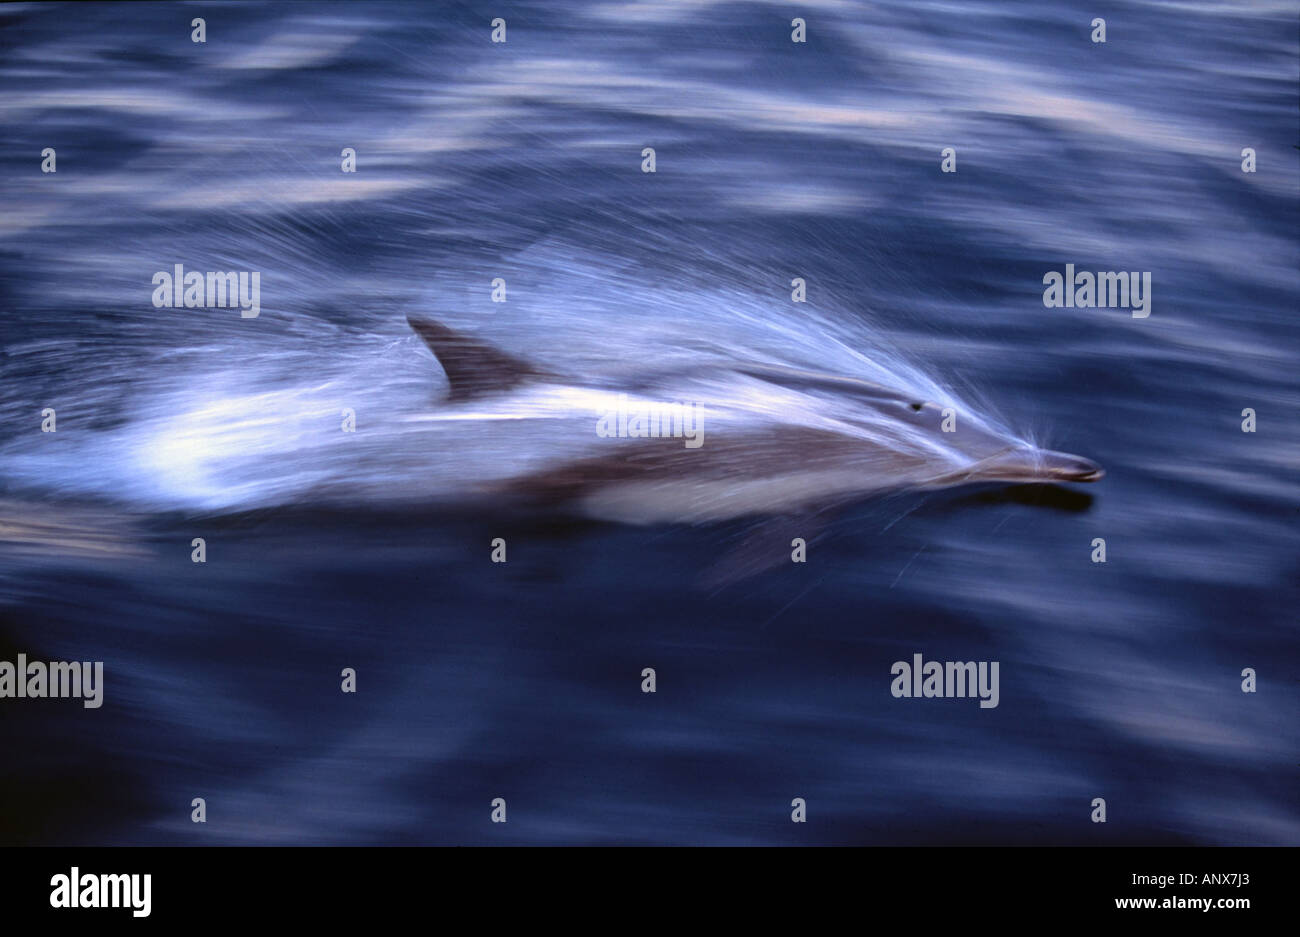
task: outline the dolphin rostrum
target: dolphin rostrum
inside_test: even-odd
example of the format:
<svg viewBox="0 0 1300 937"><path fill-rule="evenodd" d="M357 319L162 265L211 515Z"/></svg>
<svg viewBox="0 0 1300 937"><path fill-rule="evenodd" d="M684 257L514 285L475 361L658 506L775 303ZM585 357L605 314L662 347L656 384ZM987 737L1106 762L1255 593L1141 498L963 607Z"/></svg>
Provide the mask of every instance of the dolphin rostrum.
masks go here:
<svg viewBox="0 0 1300 937"><path fill-rule="evenodd" d="M448 379L447 407L434 419L501 420L503 429L523 421L545 426L563 440L559 456L540 465L534 460L484 489L529 496L591 517L630 523L701 522L748 516L790 515L891 490L940 488L975 482L1034 483L1097 481L1104 474L1100 465L1079 456L1042 449L1009 434L975 412L916 398L903 391L867 380L762 364L720 364L715 367L650 370L596 379L577 379L553 373L431 320L408 317L408 322L438 359Z"/></svg>

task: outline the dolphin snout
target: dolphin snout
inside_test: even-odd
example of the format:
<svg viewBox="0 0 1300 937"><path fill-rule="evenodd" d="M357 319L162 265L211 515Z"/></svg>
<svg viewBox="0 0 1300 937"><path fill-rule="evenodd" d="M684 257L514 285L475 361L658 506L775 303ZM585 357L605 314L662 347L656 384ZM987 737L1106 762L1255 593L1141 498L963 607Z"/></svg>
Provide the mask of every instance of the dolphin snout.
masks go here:
<svg viewBox="0 0 1300 937"><path fill-rule="evenodd" d="M1104 469L1098 464L1086 458L1071 454L1052 451L1043 451L1047 476L1057 480L1079 482L1090 482L1100 480L1105 474Z"/></svg>
<svg viewBox="0 0 1300 937"><path fill-rule="evenodd" d="M1008 481L1053 481L1090 482L1099 480L1105 473L1102 467L1089 459L1072 454L1048 450L1026 448L1009 450L994 457L981 464L978 471L978 477Z"/></svg>

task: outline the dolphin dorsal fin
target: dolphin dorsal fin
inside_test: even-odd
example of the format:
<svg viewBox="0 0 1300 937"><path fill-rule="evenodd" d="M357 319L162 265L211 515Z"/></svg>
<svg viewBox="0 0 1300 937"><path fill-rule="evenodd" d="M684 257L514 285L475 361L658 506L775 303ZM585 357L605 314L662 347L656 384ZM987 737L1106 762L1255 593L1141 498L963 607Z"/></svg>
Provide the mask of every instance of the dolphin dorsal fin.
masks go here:
<svg viewBox="0 0 1300 937"><path fill-rule="evenodd" d="M430 348L445 372L450 385L449 400L462 401L487 394L506 391L530 380L547 376L544 372L524 361L472 337L451 329L435 321L407 316L408 323Z"/></svg>

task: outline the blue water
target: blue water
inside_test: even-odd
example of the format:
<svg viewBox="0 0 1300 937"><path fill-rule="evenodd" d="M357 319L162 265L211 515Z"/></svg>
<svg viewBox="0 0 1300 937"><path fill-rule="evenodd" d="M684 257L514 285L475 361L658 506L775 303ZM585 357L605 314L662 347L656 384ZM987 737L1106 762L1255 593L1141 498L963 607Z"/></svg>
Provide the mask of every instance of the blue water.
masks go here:
<svg viewBox="0 0 1300 937"><path fill-rule="evenodd" d="M1298 3L685 4L650 0L631 4L0 6L0 336L0 659L104 660L106 704L0 699L0 841L12 843L1300 843L1297 704L1300 214ZM791 521L633 527L460 500L459 483L563 451L564 438L505 445L486 428L422 423L444 388L438 367L404 321L410 313L444 321L553 369L581 373L733 356L867 376L875 366L971 404L1036 442L1097 460L1108 475L1092 487L982 487L866 498L819 517L806 564L783 563L737 581L712 575L756 537L789 543ZM1000 705L892 698L890 666L917 653L929 660L1000 661ZM262 311L154 308L151 275L178 262L190 270L260 270ZM1152 272L1152 312L1044 308L1042 276L1065 267ZM508 564L488 562L493 537L508 540ZM791 16L808 20L808 42L790 43ZM359 693L340 693L341 668L357 669ZM492 798L508 800L508 824L490 823ZM357 411L358 433L338 432L342 407ZM208 823L190 823L192 798L207 799ZM359 172L340 172L342 147L356 148ZM794 276L807 279L808 303L789 302ZM207 43L189 41L194 15L206 16ZM507 19L507 43L491 43L489 20ZM808 823L790 823L792 798L806 798ZM190 562L191 538L207 539L208 562ZM1088 40L1093 17L1106 17L1107 43ZM42 148L57 149L57 173L40 173ZM1258 172L1241 172L1241 148L1257 150ZM39 432L44 407L57 410L57 433ZM639 692L644 667L657 670L657 693ZM1258 671L1258 693L1240 691L1245 667ZM1107 823L1090 822L1094 797L1107 800ZM491 302L492 278L508 282L507 303ZM641 172L643 147L656 148L657 172ZM950 145L959 171L939 172Z"/></svg>

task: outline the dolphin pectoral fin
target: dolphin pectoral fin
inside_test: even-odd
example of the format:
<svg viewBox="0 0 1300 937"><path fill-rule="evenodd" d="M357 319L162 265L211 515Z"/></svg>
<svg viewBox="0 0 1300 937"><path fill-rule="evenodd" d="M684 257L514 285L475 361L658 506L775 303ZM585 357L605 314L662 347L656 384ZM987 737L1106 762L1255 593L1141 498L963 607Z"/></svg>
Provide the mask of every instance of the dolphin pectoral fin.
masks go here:
<svg viewBox="0 0 1300 937"><path fill-rule="evenodd" d="M825 518L815 513L799 513L765 518L751 525L736 543L728 548L716 562L702 573L697 583L703 589L714 591L747 580L762 573L782 567L792 562L793 541L798 538L809 544L823 532L827 522Z"/></svg>
<svg viewBox="0 0 1300 937"><path fill-rule="evenodd" d="M542 370L497 348L431 320L407 316L407 322L431 350L446 374L450 386L448 398L457 402L488 394L507 391L525 382L550 376Z"/></svg>

